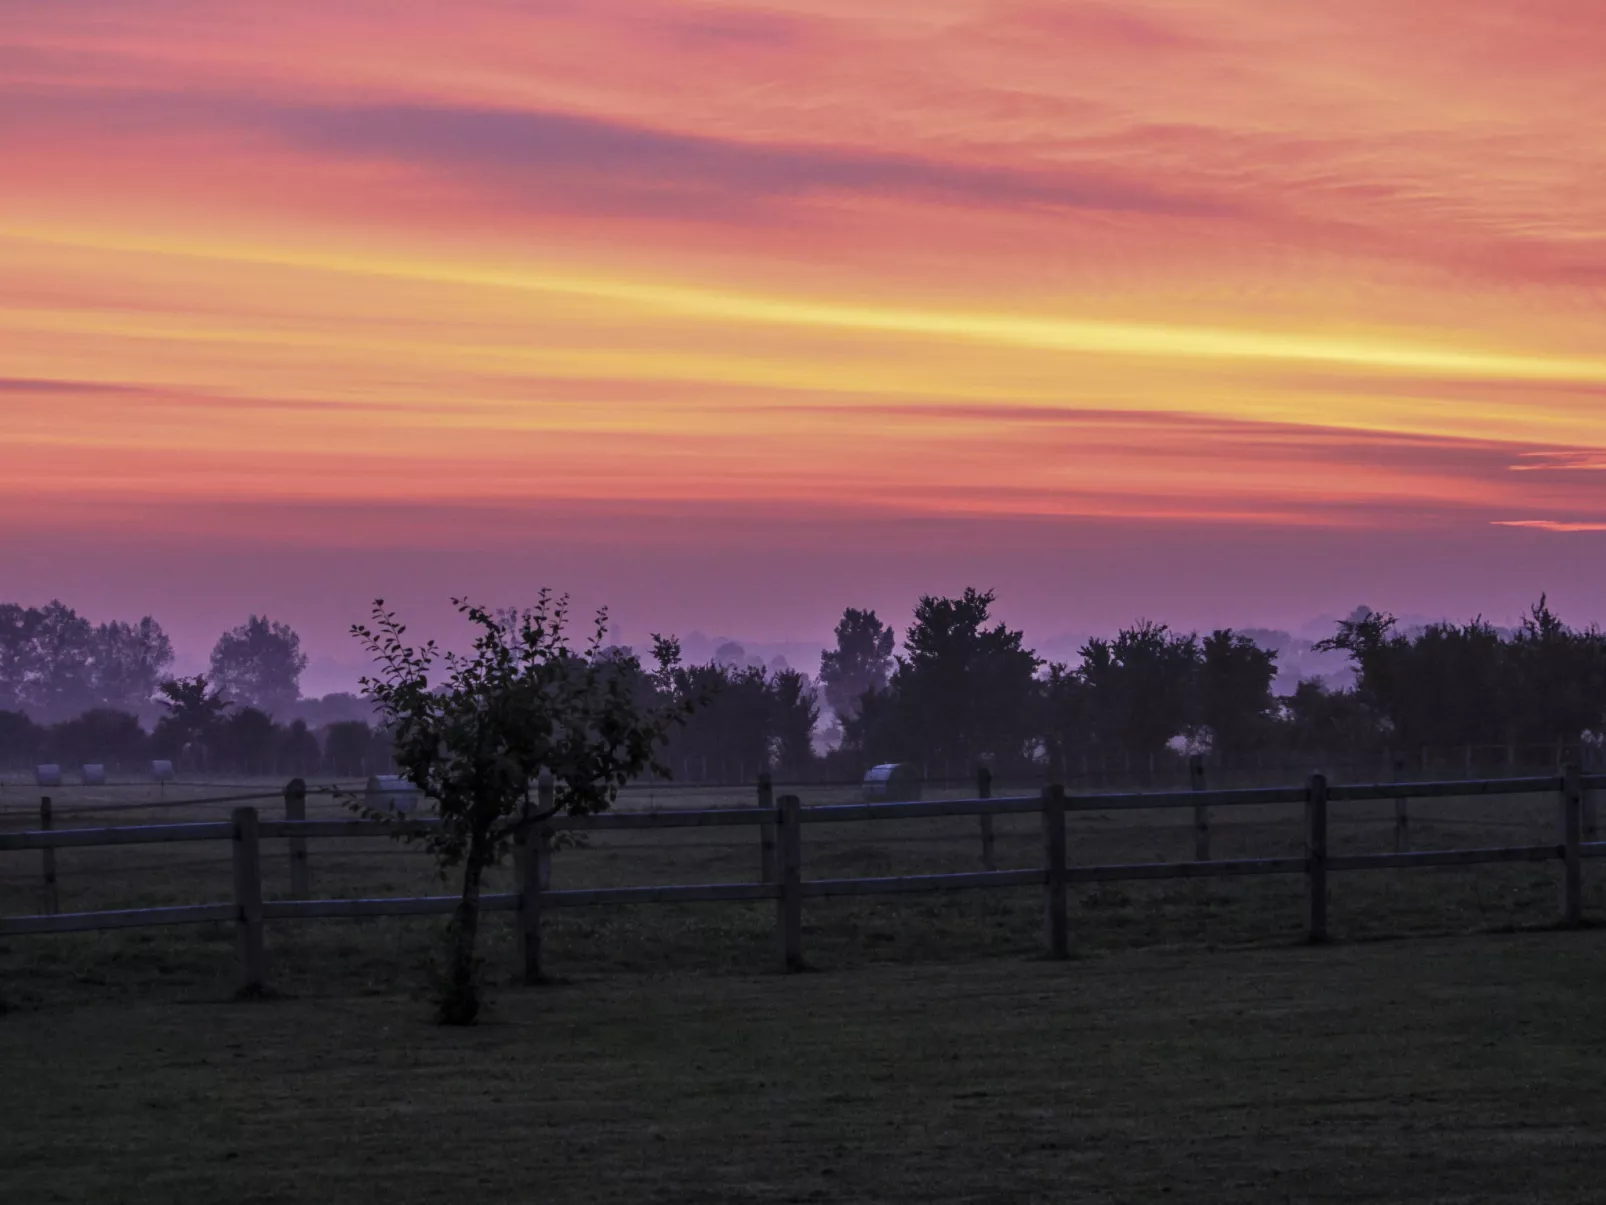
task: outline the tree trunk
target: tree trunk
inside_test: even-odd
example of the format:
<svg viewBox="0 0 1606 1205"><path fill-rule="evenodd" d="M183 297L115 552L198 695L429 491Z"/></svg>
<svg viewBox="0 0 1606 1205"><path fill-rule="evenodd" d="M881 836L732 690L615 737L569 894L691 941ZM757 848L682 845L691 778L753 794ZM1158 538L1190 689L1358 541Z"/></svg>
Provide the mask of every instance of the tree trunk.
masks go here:
<svg viewBox="0 0 1606 1205"><path fill-rule="evenodd" d="M448 929L448 961L447 976L438 1005L438 1020L442 1025L473 1025L480 1007L477 960L475 955L480 914L480 891L484 868L484 858L476 842L470 849L465 861L462 894Z"/></svg>

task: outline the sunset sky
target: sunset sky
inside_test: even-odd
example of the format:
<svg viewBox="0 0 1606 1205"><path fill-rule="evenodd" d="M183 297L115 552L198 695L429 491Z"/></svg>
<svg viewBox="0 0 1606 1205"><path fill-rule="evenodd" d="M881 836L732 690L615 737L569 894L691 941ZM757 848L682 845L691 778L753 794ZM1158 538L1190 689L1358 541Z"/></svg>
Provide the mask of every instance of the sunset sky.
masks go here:
<svg viewBox="0 0 1606 1205"><path fill-rule="evenodd" d="M518 603L546 583L616 609L627 639L657 628L821 640L844 605L876 605L901 624L918 593L997 586L1003 615L1044 639L1148 615L1182 624L1289 624L1356 605L1507 620L1544 588L1571 620L1606 619L1606 28L1597 0L1134 0L1122 3L812 0L748 5L622 0L224 3L211 0L0 0L0 597L33 603L58 595L97 618L153 611L193 651L253 609L295 622L319 656L352 657L343 629L380 592L433 619L449 592Z"/></svg>

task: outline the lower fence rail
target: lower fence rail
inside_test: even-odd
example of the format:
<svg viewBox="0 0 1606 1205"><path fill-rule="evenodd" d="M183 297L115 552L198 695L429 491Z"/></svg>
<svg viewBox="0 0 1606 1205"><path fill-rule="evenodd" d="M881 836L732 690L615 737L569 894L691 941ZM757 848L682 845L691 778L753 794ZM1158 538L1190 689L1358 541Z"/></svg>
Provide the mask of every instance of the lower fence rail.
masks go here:
<svg viewBox="0 0 1606 1205"><path fill-rule="evenodd" d="M448 915L455 911L462 898L458 896L432 896L428 897L384 897L372 898L264 901L263 914L265 919L277 920ZM512 911L518 908L520 896L514 892L481 895L478 907L483 911Z"/></svg>
<svg viewBox="0 0 1606 1205"><path fill-rule="evenodd" d="M122 910L16 916L0 918L0 936L55 933L81 932L215 922L229 922L237 919L238 910L234 904L221 903Z"/></svg>

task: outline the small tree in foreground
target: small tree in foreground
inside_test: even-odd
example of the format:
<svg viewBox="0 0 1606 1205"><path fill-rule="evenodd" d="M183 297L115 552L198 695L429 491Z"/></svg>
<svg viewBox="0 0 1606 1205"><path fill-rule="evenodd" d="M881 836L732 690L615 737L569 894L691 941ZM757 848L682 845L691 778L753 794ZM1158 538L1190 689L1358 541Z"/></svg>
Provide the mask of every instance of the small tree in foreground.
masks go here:
<svg viewBox="0 0 1606 1205"><path fill-rule="evenodd" d="M497 613L456 598L453 605L478 629L470 654L442 653L432 641L417 649L404 642L406 627L378 599L369 625L354 625L353 633L378 662L378 675L361 683L393 733L399 771L434 803L442 825L407 836L433 853L443 877L461 867L461 895L448 930L446 970L437 1006L442 1024L473 1024L480 1008L476 947L483 873L502 859L518 836L560 813L583 814L606 810L626 781L648 770L668 775L655 756L670 727L683 719L690 705L679 696L662 692L680 655L675 641L653 637L659 673L646 675L636 655L603 645L607 613L598 612L593 640L577 651L567 643L567 601L543 590L532 609ZM555 804L543 812L531 801L533 783L544 767L556 782Z"/></svg>

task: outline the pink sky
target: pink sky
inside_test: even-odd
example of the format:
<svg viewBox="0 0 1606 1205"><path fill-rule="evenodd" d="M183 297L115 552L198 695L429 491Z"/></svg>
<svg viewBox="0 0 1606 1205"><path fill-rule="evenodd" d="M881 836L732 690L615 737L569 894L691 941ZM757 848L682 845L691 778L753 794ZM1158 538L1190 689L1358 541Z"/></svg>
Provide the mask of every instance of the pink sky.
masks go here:
<svg viewBox="0 0 1606 1205"><path fill-rule="evenodd" d="M1606 81L1606 25L1584 0L1346 3L1155 0L1127 3L510 3L228 5L214 1L0 3L0 415L0 596L33 603L57 595L97 618L154 612L192 656L252 610L292 622L317 655L353 658L343 630L378 593L436 620L451 592L514 604L546 584L613 607L627 639L658 629L820 641L845 605L874 606L901 624L919 593L996 586L1002 614L1042 640L1149 616L1183 625L1292 625L1363 602L1407 612L1511 619L1542 590L1573 621L1606 620Z"/></svg>

